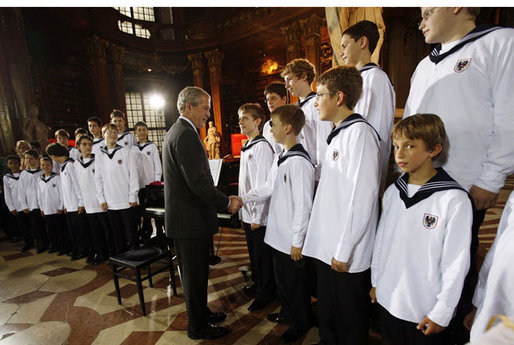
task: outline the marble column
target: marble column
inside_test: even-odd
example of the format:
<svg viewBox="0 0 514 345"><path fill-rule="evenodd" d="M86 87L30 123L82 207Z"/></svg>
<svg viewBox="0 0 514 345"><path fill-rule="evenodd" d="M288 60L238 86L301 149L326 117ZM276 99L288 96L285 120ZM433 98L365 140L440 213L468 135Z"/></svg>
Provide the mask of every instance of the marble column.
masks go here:
<svg viewBox="0 0 514 345"><path fill-rule="evenodd" d="M221 134L222 138L222 142L227 142L223 140L225 134L228 135L224 129L222 118L221 107L221 81L222 73L221 75L222 60L224 56L222 52L217 49L204 53L208 65L210 80L211 91L212 105L212 109L214 117L214 123L216 127Z"/></svg>

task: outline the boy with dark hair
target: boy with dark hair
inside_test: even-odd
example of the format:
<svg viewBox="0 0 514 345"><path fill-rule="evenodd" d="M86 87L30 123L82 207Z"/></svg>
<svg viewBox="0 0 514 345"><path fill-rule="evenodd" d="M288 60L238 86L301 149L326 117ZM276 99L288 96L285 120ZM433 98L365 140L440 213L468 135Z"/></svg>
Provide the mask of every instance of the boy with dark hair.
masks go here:
<svg viewBox="0 0 514 345"><path fill-rule="evenodd" d="M273 82L267 85L264 91L265 101L271 114L277 107L283 105L287 103L287 91L284 83L276 81L278 82ZM283 149L280 144L276 143L271 132L271 119L264 123L262 134L266 140L270 143L273 149L275 154L281 153Z"/></svg>
<svg viewBox="0 0 514 345"><path fill-rule="evenodd" d="M266 185L255 188L242 197L245 204L266 200L271 197L268 221L264 242L272 248L273 267L278 294L282 307L280 315L272 314L268 316L268 320L277 322L281 319L290 320L290 327L282 334L281 339L285 343L293 342L301 338L311 328L311 305L309 284L310 276L305 260L302 256L302 249L311 209L314 190L315 170L307 151L298 142L297 137L306 121L303 112L297 105L284 105L277 108L271 113L272 123L272 132L276 141L284 146L285 151L276 156L268 177Z"/></svg>
<svg viewBox="0 0 514 345"><path fill-rule="evenodd" d="M114 255L114 247L112 241L112 237L109 233L110 228L108 224L107 212L102 210L98 201L94 176L95 172L95 154L92 153L93 145L93 139L87 135L80 135L76 144L81 153L80 157L74 162L74 166L78 184L82 197L92 241L92 255L88 258L90 263L96 265L106 260L109 253L108 246L112 244L111 251Z"/></svg>
<svg viewBox="0 0 514 345"><path fill-rule="evenodd" d="M61 252L63 248L62 245L65 241L63 237L63 233L65 230L61 215L63 212L63 201L61 197L62 191L60 176L52 171L52 160L48 157L44 157L40 159L40 166L44 174L39 178L37 192L38 204L41 211L41 216L43 216L47 227L48 235L50 246L48 253Z"/></svg>
<svg viewBox="0 0 514 345"><path fill-rule="evenodd" d="M11 214L15 218L14 222L8 222L13 224L13 235L20 234L23 238L25 242L25 245L21 251L26 251L34 246L33 239L30 233L28 221L27 217L23 211L23 207L19 195L22 191L22 187L20 183L20 171L21 159L16 155L10 155L6 158L7 162L7 165L11 172L4 175L3 180L5 203ZM16 225L18 229L14 229Z"/></svg>
<svg viewBox="0 0 514 345"><path fill-rule="evenodd" d="M101 149L101 148L105 147L105 143L101 133L101 129L102 125L100 118L99 118L95 116L91 117L87 120L89 132L90 132L93 138L93 148L92 153L94 154L98 154Z"/></svg>
<svg viewBox="0 0 514 345"><path fill-rule="evenodd" d="M341 43L341 57L345 65L353 65L360 71L363 79L363 85L362 94L354 108L354 112L362 115L376 130L380 136L381 140L381 192L385 186L390 152L390 133L394 122L395 102L395 93L392 85L386 73L377 65L371 62L371 57L377 45L379 38L379 32L376 24L370 21L365 20L352 25L343 32Z"/></svg>
<svg viewBox="0 0 514 345"><path fill-rule="evenodd" d="M379 303L383 344L447 344L443 331L452 318L461 294L463 283L469 267L469 247L471 240L472 206L467 192L441 168L434 168L434 162L445 148L447 141L443 122L436 114L416 114L401 121L395 125L391 135L396 163L404 173L383 195L383 210L378 228L373 251L371 300Z"/></svg>
<svg viewBox="0 0 514 345"><path fill-rule="evenodd" d="M69 146L69 141L70 135L68 131L64 129L60 129L55 132L55 134L56 142L67 149L69 151L74 147L70 145ZM58 174L60 174L60 169L61 165L58 161L54 161L53 167L53 171Z"/></svg>
<svg viewBox="0 0 514 345"><path fill-rule="evenodd" d="M40 157L42 153L41 150L41 146L39 142L40 141L32 141L31 143L30 141L31 148L37 151L39 155Z"/></svg>
<svg viewBox="0 0 514 345"><path fill-rule="evenodd" d="M90 245L87 225L87 221L83 215L84 211L82 196L80 192L74 166L74 160L69 157L69 153L67 149L58 143L47 146L47 153L53 161L60 163L60 171L64 212L66 214L67 228L68 232L73 248L71 254L72 261L87 257L90 253Z"/></svg>
<svg viewBox="0 0 514 345"><path fill-rule="evenodd" d="M117 126L118 130L118 139L117 144L130 150L135 143L135 139L133 135L129 132L126 118L125 114L121 111L114 108L110 115L111 123Z"/></svg>
<svg viewBox="0 0 514 345"><path fill-rule="evenodd" d="M299 143L301 143L307 151L312 161L316 168L316 180L319 180L322 163L327 147L326 139L331 130L331 124L320 120L318 111L314 105L316 95L313 91L311 86L315 77L315 69L313 65L305 59L295 59L287 64L281 75L284 79L287 90L294 96L299 98L297 105L300 106L305 116L305 125L298 137Z"/></svg>
<svg viewBox="0 0 514 345"><path fill-rule="evenodd" d="M242 220L249 253L252 276L257 293L257 297L248 308L252 312L263 308L275 299L275 282L273 276L273 269L271 257L271 248L264 242L269 206L268 200L262 202L245 204L240 211L240 216ZM239 195L244 195L252 189L266 184L266 180L274 158L274 152L272 147L260 133L263 126L264 114L261 106L256 103L246 103L239 107L238 111L241 133L247 136L248 140L242 148L241 153L239 176Z"/></svg>
<svg viewBox="0 0 514 345"><path fill-rule="evenodd" d="M411 79L411 87L405 107L404 118L416 113L434 113L439 115L445 124L451 143L448 162L443 167L472 197L476 207L473 218L471 253L471 265L454 321L450 327L457 324L461 332L466 331L461 327L462 319L472 306L471 301L477 280L477 264L478 232L487 209L495 205L500 189L504 184L507 175L512 173L514 165L514 145L509 143L514 136L514 98L511 91L514 74L514 29L497 27L479 26L475 23L480 8L450 7L422 7L419 29L424 34L426 44L437 44L431 53L419 63ZM467 343L467 335L463 333L464 338L459 342Z"/></svg>
<svg viewBox="0 0 514 345"><path fill-rule="evenodd" d="M74 131L75 143L75 147L73 147L69 150L70 154L69 157L73 159L75 161L79 158L81 154L76 143L81 135L88 135L88 131L84 128L78 128Z"/></svg>
<svg viewBox="0 0 514 345"><path fill-rule="evenodd" d="M108 211L109 220L113 234L113 238L116 250L116 255L137 247L135 223L133 208L137 206L137 196L139 188L137 169L132 152L128 149L117 144L118 138L118 127L114 124L110 123L103 126L102 132L107 146L95 157L95 182L98 201L103 211Z"/></svg>
<svg viewBox="0 0 514 345"><path fill-rule="evenodd" d="M331 121L335 127L327 139L328 144L319 183L314 202L303 250L303 255L317 259L317 291L319 314L319 332L322 344L367 344L368 340L370 271L371 255L378 216L378 202L380 158L379 137L373 127L360 115L352 111L360 96L362 87L362 78L359 71L354 67L336 67L327 71L319 78L315 104L319 111L321 121Z"/></svg>
<svg viewBox="0 0 514 345"><path fill-rule="evenodd" d="M37 186L39 177L43 175L43 173L39 167L39 155L36 150L30 149L32 150L25 151L24 155L27 168L20 173L20 194L19 192L20 201L23 212L27 214L30 221L31 227L37 240L37 253L42 253L48 249L48 238L46 233L44 221L41 216L37 198Z"/></svg>

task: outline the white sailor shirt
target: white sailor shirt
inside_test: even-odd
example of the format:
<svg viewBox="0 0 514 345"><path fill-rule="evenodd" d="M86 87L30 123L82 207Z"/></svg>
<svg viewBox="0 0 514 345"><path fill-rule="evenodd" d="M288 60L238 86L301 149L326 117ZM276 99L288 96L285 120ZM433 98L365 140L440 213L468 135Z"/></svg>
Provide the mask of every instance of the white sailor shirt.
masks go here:
<svg viewBox="0 0 514 345"><path fill-rule="evenodd" d="M61 197L62 190L60 178L58 174L53 173L47 177L43 175L39 178L38 183L38 187L37 194L39 209L43 211L44 215L53 215L58 213L57 210L63 210L64 206L63 204L63 200Z"/></svg>
<svg viewBox="0 0 514 345"><path fill-rule="evenodd" d="M104 212L101 207L98 201L95 180L95 156L93 153L91 158L84 158L80 155L79 159L74 162L74 166L77 179L78 183L78 187L81 193L85 210L89 214Z"/></svg>
<svg viewBox="0 0 514 345"><path fill-rule="evenodd" d="M105 148L106 144L104 138L94 138L93 140L92 153L96 155L98 155L101 149L104 148Z"/></svg>
<svg viewBox="0 0 514 345"><path fill-rule="evenodd" d="M117 144L130 150L134 145L135 143L136 142L134 137L133 134L128 131L118 135L118 139Z"/></svg>
<svg viewBox="0 0 514 345"><path fill-rule="evenodd" d="M253 188L265 185L270 170L274 159L274 152L269 142L262 136L258 136L249 141L247 141L241 150L241 154L239 172L239 184L238 182L239 195L243 195L247 193ZM240 217L246 224L254 223L262 226L266 226L267 222L269 206L269 200L259 202L247 203L240 209Z"/></svg>
<svg viewBox="0 0 514 345"><path fill-rule="evenodd" d="M353 273L363 272L370 267L372 250L378 215L379 167L379 139L377 133L369 123L358 114L352 114L339 124L327 138L328 146L308 228L303 254L317 259L331 266L332 257L341 262L348 263L348 272Z"/></svg>
<svg viewBox="0 0 514 345"><path fill-rule="evenodd" d="M418 323L426 316L439 325L446 327L452 318L460 297L465 277L469 269L472 215L472 206L470 198L466 191L440 167L437 174L419 188L412 197L408 197L408 174L403 175L385 191L383 198L383 209L377 232L373 253L372 268L372 286L376 288L376 295L378 303L394 316L402 320Z"/></svg>
<svg viewBox="0 0 514 345"><path fill-rule="evenodd" d="M132 152L136 155L137 159L141 161L141 163L136 165L141 169L139 171L140 187L143 187L155 181L160 181L162 176L162 167L159 152L157 147L155 143L151 141L147 141L146 143L142 144L138 143L131 148Z"/></svg>
<svg viewBox="0 0 514 345"><path fill-rule="evenodd" d="M38 178L43 175L43 171L40 169L33 169L27 168L20 173L19 186L19 202L23 210L28 209L31 211L38 208L37 197L37 192Z"/></svg>
<svg viewBox="0 0 514 345"><path fill-rule="evenodd" d="M110 210L118 210L130 208L130 202L137 202L137 196L139 189L138 174L132 152L128 149L118 145L113 149L102 149L100 154L95 157L95 182L98 202L101 204L106 202Z"/></svg>
<svg viewBox="0 0 514 345"><path fill-rule="evenodd" d="M74 163L74 159L69 158L61 165L61 174L60 172L61 179L62 195L64 207L67 212L74 212L78 211L78 207L83 207L83 201L81 192L78 184L77 177L75 172Z"/></svg>
<svg viewBox="0 0 514 345"><path fill-rule="evenodd" d="M18 212L24 211L22 205L20 201L19 194L21 192L20 188L21 188L19 181L20 181L20 173L7 173L3 178L4 192L4 196L5 202L10 212L14 210Z"/></svg>

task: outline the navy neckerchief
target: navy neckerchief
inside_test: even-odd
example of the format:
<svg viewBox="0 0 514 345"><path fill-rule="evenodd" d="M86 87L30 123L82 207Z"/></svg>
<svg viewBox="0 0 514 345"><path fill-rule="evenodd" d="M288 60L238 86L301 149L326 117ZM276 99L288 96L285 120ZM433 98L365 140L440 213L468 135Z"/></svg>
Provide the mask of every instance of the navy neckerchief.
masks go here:
<svg viewBox="0 0 514 345"><path fill-rule="evenodd" d="M123 139L126 135L130 134L130 132L128 131L123 133L118 137L118 141Z"/></svg>
<svg viewBox="0 0 514 345"><path fill-rule="evenodd" d="M111 153L109 153L107 147L102 148L101 151L105 153L109 158L110 159L112 159L117 151L118 151L123 147L117 144Z"/></svg>
<svg viewBox="0 0 514 345"><path fill-rule="evenodd" d="M461 187L459 183L449 176L443 168L436 168L437 172L433 177L420 187L416 193L412 197L408 197L408 184L409 174L405 173L397 179L394 183L400 194L400 197L403 201L407 209L408 208L429 197L435 192L453 189L459 189L467 193L467 191Z"/></svg>
<svg viewBox="0 0 514 345"><path fill-rule="evenodd" d="M142 145L138 142L136 145L139 149L141 151L146 147L151 144L153 144L153 142L151 141L147 141L146 143Z"/></svg>
<svg viewBox="0 0 514 345"><path fill-rule="evenodd" d="M303 107L304 104L309 100L314 97L316 97L316 93L312 91L313 92L309 93L303 101L298 100L297 104L300 108Z"/></svg>
<svg viewBox="0 0 514 345"><path fill-rule="evenodd" d="M45 175L43 175L40 177L42 181L44 181L46 183L50 181L53 177L57 176L59 175L53 172L52 173L49 177L48 175L48 179L46 179Z"/></svg>
<svg viewBox="0 0 514 345"><path fill-rule="evenodd" d="M65 168L68 163L72 163L75 161L71 158L68 158L63 164L61 167L61 172L63 172Z"/></svg>
<svg viewBox="0 0 514 345"><path fill-rule="evenodd" d="M310 163L314 166L312 162L308 153L301 144L297 144L290 148L285 154L283 150L279 155L278 161L277 162L277 166L279 166L283 163L289 158L295 156L299 156L304 158Z"/></svg>
<svg viewBox="0 0 514 345"><path fill-rule="evenodd" d="M242 153L243 152L247 150L256 144L260 142L266 142L272 150L273 152L273 150L270 143L261 135L259 135L257 136L251 140L249 140L245 143L241 149Z"/></svg>
<svg viewBox="0 0 514 345"><path fill-rule="evenodd" d="M15 175L11 173L7 173L6 176L15 180L19 180L19 174L16 178L16 176L13 176Z"/></svg>
<svg viewBox="0 0 514 345"><path fill-rule="evenodd" d="M376 134L378 138L379 142L381 139L378 133L368 121L363 118L360 114L354 113L353 113L345 119L335 128L332 131L327 138L327 143L329 146L331 142L334 137L338 135L341 130L347 128L353 124L362 122L368 124L373 130Z"/></svg>
<svg viewBox="0 0 514 345"><path fill-rule="evenodd" d="M485 35L502 28L498 26L479 25L467 34L459 43L449 50L443 54L439 54L442 47L441 43L437 44L435 48L431 52L429 56L430 60L434 63L437 64L443 60L443 59L457 51L467 44L472 42Z"/></svg>
<svg viewBox="0 0 514 345"><path fill-rule="evenodd" d="M70 145L69 144L67 148L69 152L70 151L74 148L74 147Z"/></svg>
<svg viewBox="0 0 514 345"><path fill-rule="evenodd" d="M372 62L371 62L367 64L366 64L359 69L359 70L361 73L368 70L375 68L377 68L382 69L379 66Z"/></svg>
<svg viewBox="0 0 514 345"><path fill-rule="evenodd" d="M96 140L98 139L94 139L93 141L93 145L98 144L104 141L104 138L99 138L101 139Z"/></svg>
<svg viewBox="0 0 514 345"><path fill-rule="evenodd" d="M83 156L80 156L77 160L85 169L87 168L94 162L95 158L95 154L91 154L91 158L89 162L88 163L84 163Z"/></svg>
<svg viewBox="0 0 514 345"><path fill-rule="evenodd" d="M29 168L28 168L24 171L27 171L29 173L34 174L41 171L41 170L42 169L38 168L34 170L29 170Z"/></svg>

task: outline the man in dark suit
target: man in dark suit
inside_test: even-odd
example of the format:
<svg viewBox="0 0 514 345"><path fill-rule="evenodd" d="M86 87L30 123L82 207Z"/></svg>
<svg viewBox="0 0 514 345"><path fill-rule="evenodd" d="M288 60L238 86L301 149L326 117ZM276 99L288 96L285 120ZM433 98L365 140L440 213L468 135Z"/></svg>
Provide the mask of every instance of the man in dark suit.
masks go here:
<svg viewBox="0 0 514 345"><path fill-rule="evenodd" d="M217 218L217 211L226 209L233 213L237 212L242 205L240 199L234 196L228 197L216 189L210 171L206 152L196 129L203 127L210 116L210 95L199 87L185 87L178 96L177 107L181 115L167 133L164 142L162 155L163 162L165 200L165 224L167 236L174 240L178 258L188 318L188 336L193 339L212 339L220 337L228 332L227 328L213 325L213 323L222 322L227 314L211 312L207 306L207 291L209 267L209 242L218 229Z"/></svg>

